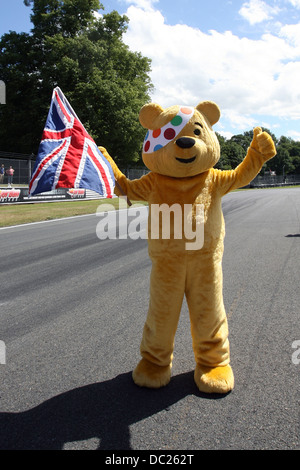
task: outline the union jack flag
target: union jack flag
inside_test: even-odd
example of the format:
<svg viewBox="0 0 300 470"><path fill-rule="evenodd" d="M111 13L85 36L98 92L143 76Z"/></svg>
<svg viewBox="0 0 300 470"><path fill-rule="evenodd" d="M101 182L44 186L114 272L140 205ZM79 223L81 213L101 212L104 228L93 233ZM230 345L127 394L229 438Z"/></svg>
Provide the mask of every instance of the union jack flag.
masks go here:
<svg viewBox="0 0 300 470"><path fill-rule="evenodd" d="M43 133L29 187L29 196L59 188L83 188L92 190L107 198L111 198L114 190L115 181L112 169L109 163L99 150L95 142L87 132L59 87L56 87L53 91L50 108Z"/></svg>

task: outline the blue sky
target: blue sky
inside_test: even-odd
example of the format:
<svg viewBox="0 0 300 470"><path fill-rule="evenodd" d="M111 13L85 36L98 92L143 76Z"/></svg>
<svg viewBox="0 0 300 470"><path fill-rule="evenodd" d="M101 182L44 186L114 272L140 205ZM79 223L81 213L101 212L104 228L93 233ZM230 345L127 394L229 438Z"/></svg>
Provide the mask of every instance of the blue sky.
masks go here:
<svg viewBox="0 0 300 470"><path fill-rule="evenodd" d="M206 30L212 29L223 30L239 27L239 15L234 13L235 8L227 5L228 2L221 0L200 1L196 0L163 0L157 3L158 9L163 12L168 24L175 24L180 23ZM27 32L31 29L30 17L30 9L23 4L23 0L0 0L1 9L0 26L0 35L10 30L20 32L24 31ZM128 2L121 0L101 0L105 8L104 13L108 12L115 9L120 13L125 14L128 7ZM234 0L228 3L236 4L236 9L239 9L240 1ZM216 7L220 11L216 16ZM203 5L205 9L203 12Z"/></svg>
<svg viewBox="0 0 300 470"><path fill-rule="evenodd" d="M155 88L151 99L165 107L175 104L195 105L202 100L213 100L220 106L222 114L220 121L214 129L228 137L248 130L259 124L270 129L276 136L286 135L300 141L300 0L105 0L101 0L105 7L104 13L115 9L121 13L125 13L130 19L129 27L124 40L131 50L138 51L152 59L152 68L151 77ZM23 6L23 0L0 0L0 36L9 30L29 32L31 27L30 18L30 8Z"/></svg>

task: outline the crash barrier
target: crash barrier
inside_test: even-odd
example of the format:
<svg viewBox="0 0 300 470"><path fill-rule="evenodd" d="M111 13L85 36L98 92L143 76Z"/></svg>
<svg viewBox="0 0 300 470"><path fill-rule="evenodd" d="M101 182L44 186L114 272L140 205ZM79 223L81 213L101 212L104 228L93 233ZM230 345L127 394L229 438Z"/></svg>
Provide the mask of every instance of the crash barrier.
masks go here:
<svg viewBox="0 0 300 470"><path fill-rule="evenodd" d="M262 176L260 175L259 175L251 182L249 186L252 188L276 187L300 185L300 175L270 175L266 174Z"/></svg>
<svg viewBox="0 0 300 470"><path fill-rule="evenodd" d="M91 195L84 189L79 189L69 188L71 189L62 188L47 192L37 194L29 198L28 193L29 192L28 188L0 188L0 204L9 203L24 203L48 201L56 201L66 200L83 199Z"/></svg>
<svg viewBox="0 0 300 470"><path fill-rule="evenodd" d="M28 197L28 188L0 188L0 204L7 203L26 203L44 201L58 201L80 199L97 199L102 197L93 191L82 189L76 189L72 188L70 189L62 188ZM300 185L300 175L274 176L267 175L263 176L258 175L247 187L254 188L276 187ZM138 178L147 172L142 169L127 169L126 173L130 179Z"/></svg>

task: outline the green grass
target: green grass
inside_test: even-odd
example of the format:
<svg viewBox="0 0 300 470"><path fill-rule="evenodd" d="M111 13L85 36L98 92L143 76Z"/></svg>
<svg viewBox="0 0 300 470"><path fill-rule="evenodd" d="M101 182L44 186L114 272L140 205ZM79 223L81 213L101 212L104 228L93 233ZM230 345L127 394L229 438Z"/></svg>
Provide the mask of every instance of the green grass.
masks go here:
<svg viewBox="0 0 300 470"><path fill-rule="evenodd" d="M45 203L8 205L4 204L0 206L0 227L3 227L35 222L89 214L94 214L98 211L104 211L128 207L124 200L120 200L119 198L115 198L111 199L101 199L88 201L84 200L78 201ZM142 201L137 204L144 204Z"/></svg>
<svg viewBox="0 0 300 470"><path fill-rule="evenodd" d="M49 202L33 204L34 203L12 205L6 204L0 205L0 227L10 226L42 221L89 214L94 214L98 211L106 210L116 208L116 209L128 207L125 202L125 201L118 198L111 199L84 200L65 202ZM281 188L295 188L300 186L287 186ZM134 202L134 204L147 204L143 202ZM236 191L247 190L251 190L250 189L240 189Z"/></svg>

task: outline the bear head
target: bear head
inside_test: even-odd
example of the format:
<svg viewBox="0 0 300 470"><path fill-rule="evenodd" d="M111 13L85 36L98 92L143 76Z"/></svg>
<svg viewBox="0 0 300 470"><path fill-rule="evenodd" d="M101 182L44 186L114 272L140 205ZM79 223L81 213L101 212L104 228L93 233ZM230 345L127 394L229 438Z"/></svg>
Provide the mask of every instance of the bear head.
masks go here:
<svg viewBox="0 0 300 470"><path fill-rule="evenodd" d="M158 104L150 103L143 106L139 114L140 123L147 131L143 147L143 161L149 170L167 176L180 178L193 176L205 172L216 164L220 157L220 146L216 135L212 127L220 118L220 109L214 102L206 101L198 104L195 108L184 106L174 106L164 109Z"/></svg>

